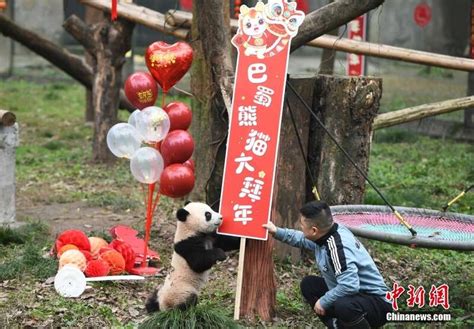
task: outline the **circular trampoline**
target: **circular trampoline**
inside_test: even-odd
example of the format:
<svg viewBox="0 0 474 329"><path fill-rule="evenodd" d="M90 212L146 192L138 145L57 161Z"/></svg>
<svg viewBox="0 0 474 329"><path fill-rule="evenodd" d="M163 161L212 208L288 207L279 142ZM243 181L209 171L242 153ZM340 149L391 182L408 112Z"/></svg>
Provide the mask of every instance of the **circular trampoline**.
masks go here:
<svg viewBox="0 0 474 329"><path fill-rule="evenodd" d="M332 206L331 209L335 221L342 224L352 231L355 235L370 239L406 245L430 248L446 249L470 251L474 250L474 216L416 208L400 207L394 207L418 233L414 238L392 212L389 207L383 206L357 205L343 205L341 206Z"/></svg>

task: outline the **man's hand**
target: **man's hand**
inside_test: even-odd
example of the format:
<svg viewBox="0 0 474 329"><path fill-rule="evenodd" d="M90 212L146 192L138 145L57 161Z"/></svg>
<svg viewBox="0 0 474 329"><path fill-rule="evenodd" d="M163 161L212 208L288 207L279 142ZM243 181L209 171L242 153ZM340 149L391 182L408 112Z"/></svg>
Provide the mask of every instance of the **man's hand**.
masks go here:
<svg viewBox="0 0 474 329"><path fill-rule="evenodd" d="M325 315L325 311L321 306L319 299L318 300L315 304L314 306L314 310L316 313L317 314L323 316Z"/></svg>
<svg viewBox="0 0 474 329"><path fill-rule="evenodd" d="M277 227L270 221L269 220L268 224L263 224L262 226L267 229L270 234L275 235L276 231L277 231Z"/></svg>

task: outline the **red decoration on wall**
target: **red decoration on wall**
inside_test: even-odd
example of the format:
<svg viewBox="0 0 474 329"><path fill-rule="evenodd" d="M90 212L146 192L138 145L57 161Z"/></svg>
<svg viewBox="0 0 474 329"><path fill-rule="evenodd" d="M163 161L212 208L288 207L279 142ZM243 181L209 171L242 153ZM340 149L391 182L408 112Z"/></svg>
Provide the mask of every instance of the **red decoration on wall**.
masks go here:
<svg viewBox="0 0 474 329"><path fill-rule="evenodd" d="M417 25L423 28L424 27L430 23L432 16L432 10L430 6L428 4L424 3L420 3L415 7L414 14L414 20Z"/></svg>
<svg viewBox="0 0 474 329"><path fill-rule="evenodd" d="M117 4L118 0L112 0L111 13L111 17L112 21L115 21L117 18Z"/></svg>

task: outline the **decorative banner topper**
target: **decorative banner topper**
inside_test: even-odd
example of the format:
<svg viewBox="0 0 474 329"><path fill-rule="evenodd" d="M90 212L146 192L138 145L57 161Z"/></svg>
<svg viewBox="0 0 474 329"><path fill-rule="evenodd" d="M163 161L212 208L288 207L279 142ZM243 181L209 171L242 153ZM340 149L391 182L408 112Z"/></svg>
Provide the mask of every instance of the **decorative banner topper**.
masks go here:
<svg viewBox="0 0 474 329"><path fill-rule="evenodd" d="M252 9L244 5L240 6L239 28L231 43L238 49L238 58L225 166L220 205L220 211L223 216L223 223L217 231L222 234L267 240L267 231L261 226L268 222L270 216L282 111L291 38L295 36L304 18L304 13L296 9L296 3L283 0L269 0L267 4L260 2Z"/></svg>

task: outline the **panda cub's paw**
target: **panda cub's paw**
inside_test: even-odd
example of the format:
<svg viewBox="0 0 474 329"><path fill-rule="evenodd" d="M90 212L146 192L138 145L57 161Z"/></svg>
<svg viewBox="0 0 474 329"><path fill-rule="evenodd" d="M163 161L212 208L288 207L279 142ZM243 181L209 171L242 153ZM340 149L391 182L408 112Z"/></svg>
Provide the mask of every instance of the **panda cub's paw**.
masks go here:
<svg viewBox="0 0 474 329"><path fill-rule="evenodd" d="M218 248L214 249L216 250L216 258L218 261L222 261L226 259L227 257L225 253L222 249Z"/></svg>
<svg viewBox="0 0 474 329"><path fill-rule="evenodd" d="M157 294L158 290L155 290L148 298L146 302L146 309L148 313L156 312L159 311L159 305L158 298Z"/></svg>

